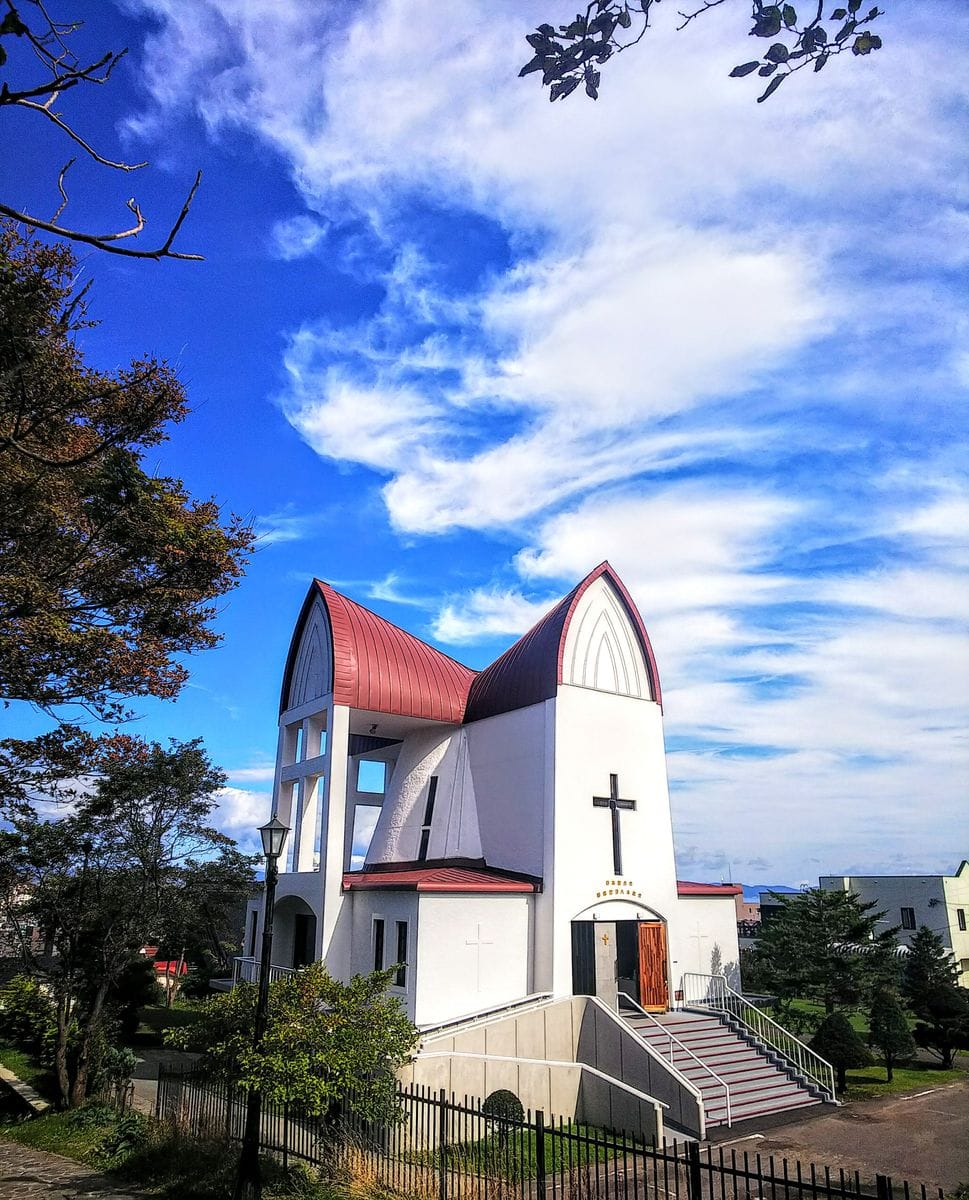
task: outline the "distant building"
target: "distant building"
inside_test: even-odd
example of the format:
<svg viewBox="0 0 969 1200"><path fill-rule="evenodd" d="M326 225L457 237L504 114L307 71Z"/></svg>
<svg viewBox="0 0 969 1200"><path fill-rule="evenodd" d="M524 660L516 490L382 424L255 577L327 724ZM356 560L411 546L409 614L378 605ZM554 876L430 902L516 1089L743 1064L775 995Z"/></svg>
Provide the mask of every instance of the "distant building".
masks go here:
<svg viewBox="0 0 969 1200"><path fill-rule="evenodd" d="M873 901L885 914L875 932L897 926L899 943L909 945L914 932L924 924L938 935L955 958L961 970L960 984L969 987L969 861L964 859L953 876L940 875L822 876L818 881L822 889L855 893L864 902Z"/></svg>

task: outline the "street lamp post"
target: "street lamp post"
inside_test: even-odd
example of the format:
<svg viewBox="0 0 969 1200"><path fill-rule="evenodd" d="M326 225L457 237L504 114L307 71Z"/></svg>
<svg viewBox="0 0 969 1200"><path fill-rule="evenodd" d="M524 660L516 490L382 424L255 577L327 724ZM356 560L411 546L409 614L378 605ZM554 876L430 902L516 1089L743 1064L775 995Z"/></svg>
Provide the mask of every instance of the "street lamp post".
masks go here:
<svg viewBox="0 0 969 1200"><path fill-rule="evenodd" d="M265 1032L267 1020L275 893L278 876L277 864L289 830L274 814L271 820L259 830L266 862L264 912L257 1003L255 1016L253 1046L258 1051ZM259 1160L259 1140L261 1117L261 1091L257 1088L250 1088L247 1095L246 1118L234 1196L234 1200L261 1200L261 1174Z"/></svg>

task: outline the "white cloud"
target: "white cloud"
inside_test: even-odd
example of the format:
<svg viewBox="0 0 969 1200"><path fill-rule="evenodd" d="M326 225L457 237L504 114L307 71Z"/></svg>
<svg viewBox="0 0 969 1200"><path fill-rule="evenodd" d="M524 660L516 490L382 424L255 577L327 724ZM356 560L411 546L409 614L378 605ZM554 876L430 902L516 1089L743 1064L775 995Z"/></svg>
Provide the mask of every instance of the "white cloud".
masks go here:
<svg viewBox="0 0 969 1200"><path fill-rule="evenodd" d="M445 603L438 614L433 626L433 636L437 640L452 644L480 641L498 635L517 635L523 633L539 620L555 602L557 597L539 601L527 599L517 591L497 589L476 589L459 601Z"/></svg>
<svg viewBox="0 0 969 1200"><path fill-rule="evenodd" d="M295 216L276 222L271 232L271 242L275 254L286 262L310 255L318 248L325 237L327 225L303 213Z"/></svg>
<svg viewBox="0 0 969 1200"><path fill-rule="evenodd" d="M258 829L270 817L271 797L269 793L228 786L215 793L216 805L211 818L214 826L234 839L243 853L261 853L261 844Z"/></svg>
<svg viewBox="0 0 969 1200"><path fill-rule="evenodd" d="M794 878L841 867L848 845L875 867L911 844L905 861L933 866L969 833L962 805L965 744L966 499L950 481L958 475L967 326L951 276L964 261L967 77L955 48L969 35L969 11L952 5L938 24L901 10L885 18L886 49L868 60L835 61L818 77L793 79L766 105L727 71L746 54L736 6L724 4L676 35L672 10L642 45L605 68L601 101L548 105L534 77L516 82L526 27L549 16L547 0L499 8L480 0L394 0L310 11L296 0L130 0L161 18L144 76L161 112L193 98L214 136L231 125L261 138L282 155L313 216L282 224L279 244L298 252L349 218L370 228L351 266L384 291L369 319L342 328L309 315L286 349L285 415L320 456L377 472L392 527L411 534L471 529L517 538L516 583L447 595L434 634L458 642L520 631L545 609L533 594L570 585L608 556L642 607L663 674L678 832L685 846L705 841L735 863L749 860L752 829L759 853ZM448 215L465 208L505 231L510 263L458 288L445 287L407 209L413 199ZM267 531L277 541L302 537L303 518L281 513ZM391 576L371 593L403 602ZM458 262L461 246L434 252Z"/></svg>
<svg viewBox="0 0 969 1200"><path fill-rule="evenodd" d="M260 546L265 547L273 545L301 541L319 531L329 517L327 513L300 513L289 508L257 517L255 523L255 530Z"/></svg>

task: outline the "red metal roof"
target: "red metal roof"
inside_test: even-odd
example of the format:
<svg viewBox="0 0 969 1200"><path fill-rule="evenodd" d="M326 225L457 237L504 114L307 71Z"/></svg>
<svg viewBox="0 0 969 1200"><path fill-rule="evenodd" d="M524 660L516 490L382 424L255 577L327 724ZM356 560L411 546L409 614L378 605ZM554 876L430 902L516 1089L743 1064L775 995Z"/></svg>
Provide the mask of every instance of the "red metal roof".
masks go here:
<svg viewBox="0 0 969 1200"><path fill-rule="evenodd" d="M478 674L471 685L464 720L468 722L531 705L554 696L562 679L563 654L571 618L582 595L595 580L605 575L620 596L637 633L646 661L653 698L661 704L660 682L653 653L643 621L627 590L608 562L603 562L490 666Z"/></svg>
<svg viewBox="0 0 969 1200"><path fill-rule="evenodd" d="M343 887L345 891L382 889L427 892L470 893L531 893L539 891L539 885L535 880L483 867L415 867L407 865L399 869L349 872L343 875Z"/></svg>
<svg viewBox="0 0 969 1200"><path fill-rule="evenodd" d="M694 896L705 897L734 896L742 893L743 889L740 885L724 884L710 884L677 880L677 894L681 897Z"/></svg>
<svg viewBox="0 0 969 1200"><path fill-rule="evenodd" d="M285 704L303 625L316 595L321 595L329 616L333 647L332 678L335 703L370 711L456 723L461 722L474 671L340 593L324 581L314 580L295 630L283 682L281 705Z"/></svg>

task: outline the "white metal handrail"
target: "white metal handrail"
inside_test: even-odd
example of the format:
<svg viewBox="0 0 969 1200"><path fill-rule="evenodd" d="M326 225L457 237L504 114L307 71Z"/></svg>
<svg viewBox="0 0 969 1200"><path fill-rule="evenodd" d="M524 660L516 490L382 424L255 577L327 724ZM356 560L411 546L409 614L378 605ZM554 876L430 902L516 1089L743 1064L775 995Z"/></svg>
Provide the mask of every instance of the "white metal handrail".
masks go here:
<svg viewBox="0 0 969 1200"><path fill-rule="evenodd" d="M726 1124L729 1128L732 1124L730 1085L705 1063L684 1043L678 1038L652 1014L643 1008L627 994L622 993L617 1001L617 1012L619 1002L625 1003L641 1015L647 1018L666 1035L669 1041L669 1061L671 1066L676 1066L674 1058L674 1046L682 1051L713 1078L716 1083L723 1089L725 1101Z"/></svg>
<svg viewBox="0 0 969 1200"><path fill-rule="evenodd" d="M261 966L259 959L248 956L236 956L233 961L233 985L242 982L254 983L258 982ZM270 982L298 973L298 969L272 964L269 971Z"/></svg>
<svg viewBox="0 0 969 1200"><path fill-rule="evenodd" d="M756 1039L772 1049L801 1075L809 1079L834 1102L836 1098L834 1072L832 1065L731 987L723 976L686 973L683 977L685 1007L711 1009L725 1014L747 1029Z"/></svg>
<svg viewBox="0 0 969 1200"><path fill-rule="evenodd" d="M485 1022L500 1018L506 1015L516 1015L545 1004L552 999L552 993L537 993L488 1009L456 1017L447 1021L418 1027L423 1038L449 1035Z"/></svg>

